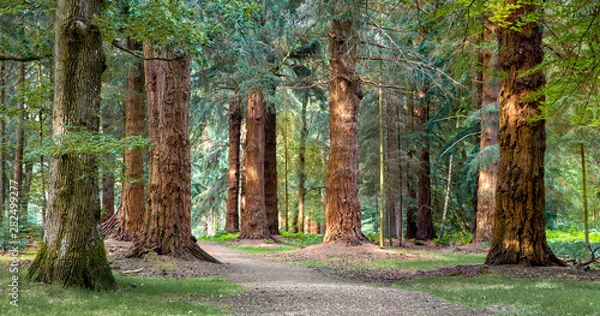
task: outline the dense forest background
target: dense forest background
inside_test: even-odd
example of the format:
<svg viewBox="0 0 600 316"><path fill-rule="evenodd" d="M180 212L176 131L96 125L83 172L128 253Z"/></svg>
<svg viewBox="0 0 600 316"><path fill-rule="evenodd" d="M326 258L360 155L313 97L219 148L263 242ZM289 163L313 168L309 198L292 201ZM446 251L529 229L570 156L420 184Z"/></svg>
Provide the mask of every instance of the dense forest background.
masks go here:
<svg viewBox="0 0 600 316"><path fill-rule="evenodd" d="M230 119L236 103L245 117L250 91L260 88L271 113L276 115L277 206L281 231L323 233L325 224L325 187L329 145L329 18L325 9L330 1L104 1L99 19L107 68L103 75L99 133L80 131L58 145L52 138L53 53L53 2L9 0L0 5L0 80L1 198L6 201L9 179L20 182L22 230L40 237L48 192L50 157L68 151L91 153L101 158L98 190L102 195L103 219L119 211L126 177L124 150L143 147L148 162L148 133L126 138L125 121L128 73L137 67L142 51L127 42L130 37L142 42L160 43L167 50L192 55L190 112L192 216L192 232L197 236L213 235L225 229L229 175ZM430 193L430 208L435 236L443 242L471 242L478 206L478 186L488 185L480 179L482 172L499 160L497 140L481 145L498 118L498 102L487 100L481 91L506 74L495 71L485 56L495 54L498 49L489 19L502 24L502 8L497 1L370 1L360 2L354 21L357 48L356 65L364 93L360 107L360 198L364 233L375 241L383 221L387 238L396 238L398 232L408 233L422 197ZM547 146L545 155L546 223L548 230L583 232L587 207L590 231L600 231L600 132L599 81L600 6L594 1L575 0L544 4L541 18L544 40L545 59L539 67L546 75L546 84L540 94L547 95L539 119L546 119ZM242 156L244 151L245 118L242 122Z"/></svg>

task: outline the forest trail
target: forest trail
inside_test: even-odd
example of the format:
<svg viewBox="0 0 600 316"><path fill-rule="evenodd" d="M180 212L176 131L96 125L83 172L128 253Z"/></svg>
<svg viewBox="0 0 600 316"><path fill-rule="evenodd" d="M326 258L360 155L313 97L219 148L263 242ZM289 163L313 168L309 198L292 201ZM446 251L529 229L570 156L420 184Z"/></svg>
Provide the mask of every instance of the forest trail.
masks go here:
<svg viewBox="0 0 600 316"><path fill-rule="evenodd" d="M412 292L350 281L327 275L301 264L280 263L268 258L247 254L243 251L229 248L223 245L212 242L200 241L200 246L224 264L219 266L217 274L246 288L246 292L222 298L221 302L228 306L235 315L371 315L481 315L491 312L484 310L476 310L442 301L426 293Z"/></svg>

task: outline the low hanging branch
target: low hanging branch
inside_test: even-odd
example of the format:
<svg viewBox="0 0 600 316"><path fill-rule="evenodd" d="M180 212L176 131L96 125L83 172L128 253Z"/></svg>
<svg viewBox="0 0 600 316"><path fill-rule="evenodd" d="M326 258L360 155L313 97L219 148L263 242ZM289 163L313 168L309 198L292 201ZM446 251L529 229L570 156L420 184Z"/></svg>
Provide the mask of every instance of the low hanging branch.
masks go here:
<svg viewBox="0 0 600 316"><path fill-rule="evenodd" d="M116 40L115 39L112 43L113 46L139 59L144 60L149 60L172 61L180 60L184 58L185 58L185 53L178 54L172 58L150 57L145 57L139 53L126 48L122 43Z"/></svg>
<svg viewBox="0 0 600 316"><path fill-rule="evenodd" d="M27 62L36 61L52 57L52 53L47 55L33 56L24 56L4 55L0 55L0 61L10 61L23 62Z"/></svg>

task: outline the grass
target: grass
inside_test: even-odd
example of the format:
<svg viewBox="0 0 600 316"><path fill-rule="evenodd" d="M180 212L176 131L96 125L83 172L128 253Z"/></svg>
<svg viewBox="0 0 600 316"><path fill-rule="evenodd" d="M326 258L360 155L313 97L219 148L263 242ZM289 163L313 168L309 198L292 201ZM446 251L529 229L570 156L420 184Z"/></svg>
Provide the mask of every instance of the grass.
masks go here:
<svg viewBox="0 0 600 316"><path fill-rule="evenodd" d="M270 247L258 246L230 246L230 248L235 249L242 250L249 254L274 253L272 252L285 252L294 251L298 249L299 248L283 245L281 246Z"/></svg>
<svg viewBox="0 0 600 316"><path fill-rule="evenodd" d="M447 277L430 277L396 283L393 287L414 291L428 292L444 300L457 304L469 306L475 308L481 308L502 305L508 307L507 314L516 315L598 315L600 308L600 293L598 289L600 283L588 281L558 280L524 279L510 278L498 275L489 274L475 278Z"/></svg>
<svg viewBox="0 0 600 316"><path fill-rule="evenodd" d="M485 254L459 254L455 253L443 254L428 252L410 252L410 254L414 254L420 256L420 257L413 259L401 260L387 259L371 261L372 268L394 268L399 269L405 272L415 272L419 270L423 271L466 264L483 264L485 260Z"/></svg>
<svg viewBox="0 0 600 316"><path fill-rule="evenodd" d="M19 274L19 293L18 308L9 304L8 292L10 288L6 286L0 287L0 295L6 299L0 300L0 308L5 315L139 315L224 315L229 313L210 301L210 297L218 297L235 293L241 291L242 287L219 277L179 279L146 278L132 276L114 275L120 288L114 292L94 292L83 289L72 288L68 289L61 286L24 281L25 270L21 270ZM0 278L4 284L8 284L12 276L8 269L1 269ZM0 264L5 265L11 258L7 256L0 256Z"/></svg>

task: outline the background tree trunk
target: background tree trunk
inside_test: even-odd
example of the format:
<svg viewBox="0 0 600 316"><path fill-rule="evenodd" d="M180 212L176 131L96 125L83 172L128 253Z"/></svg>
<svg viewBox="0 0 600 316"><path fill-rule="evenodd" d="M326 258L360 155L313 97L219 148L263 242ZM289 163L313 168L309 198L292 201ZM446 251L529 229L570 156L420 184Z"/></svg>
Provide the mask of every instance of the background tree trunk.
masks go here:
<svg viewBox="0 0 600 316"><path fill-rule="evenodd" d="M241 126L242 117L239 98L236 96L229 104L229 154L228 158L229 164L228 194L225 231L231 233L235 233L239 232L239 205L240 181L240 148Z"/></svg>
<svg viewBox="0 0 600 316"><path fill-rule="evenodd" d="M349 19L342 21L333 19L329 36L330 64L330 151L326 183L326 231L323 242L343 241L349 244L359 244L368 240L361 231L361 214L359 196L359 155L358 151L359 137L358 123L359 113L359 104L363 94L360 88L360 81L354 67L358 42L358 38L354 31L353 21Z"/></svg>
<svg viewBox="0 0 600 316"><path fill-rule="evenodd" d="M116 239L126 241L130 241L140 237L143 231L144 224L145 200L144 154L143 149L126 149L124 156L124 161L126 166L125 173L125 178L123 183L119 222ZM146 111L144 93L145 93L144 84L144 64L138 61L132 68L127 70L127 83L125 129L126 137L141 136L145 135L145 113ZM143 49L141 43L128 39L126 43L127 48L133 50L139 50Z"/></svg>
<svg viewBox="0 0 600 316"><path fill-rule="evenodd" d="M5 160L6 140L6 136L5 132L6 128L6 107L5 103L6 95L6 61L0 61L0 221L2 221L4 216L4 206L6 186L6 165Z"/></svg>
<svg viewBox="0 0 600 316"><path fill-rule="evenodd" d="M546 243L545 217L544 156L546 141L544 120L531 120L541 113L539 107L545 96L534 95L545 83L544 73L538 71L524 75L542 62L544 57L541 30L537 22L528 22L518 31L507 28L498 28L498 56L499 72L507 74L500 82L499 102L500 106L500 126L499 135L500 157L498 169L498 182L492 245L485 262L492 265L525 263L530 266L544 266L561 263ZM522 3L520 8L513 10L506 21L516 23L536 12L536 6ZM517 0L507 0L507 4L516 4Z"/></svg>
<svg viewBox="0 0 600 316"><path fill-rule="evenodd" d="M23 158L25 143L25 107L24 96L25 74L25 63L21 61L18 65L17 86L18 84L18 102L16 130L17 139L16 142L16 147L14 157L14 168L13 181L15 181L15 185L20 196L24 194L21 190L23 186ZM19 216L27 220L27 211L23 205L23 200L21 197L19 208Z"/></svg>
<svg viewBox="0 0 600 316"><path fill-rule="evenodd" d="M397 232L397 192L401 193L399 186L400 176L400 167L399 169L400 160L398 143L397 118L398 104L392 101L387 103L386 107L387 113L386 118L387 140L386 163L386 181L387 185L386 196L386 203L387 209L385 222L387 222L385 234L388 238L394 238L398 237Z"/></svg>
<svg viewBox="0 0 600 316"><path fill-rule="evenodd" d="M54 156L51 167L51 183L44 240L27 273L27 280L56 283L69 287L83 287L95 290L113 290L116 285L108 262L100 229L100 209L98 193L97 165L96 160L92 155L85 154L66 153ZM64 0L57 0L54 24L54 50L55 78L53 136L65 136L69 125L92 132L99 132L99 108L101 85L101 76L106 66L102 46L102 40L99 29L91 23L94 17L100 15L100 0L90 0L82 4Z"/></svg>
<svg viewBox="0 0 600 316"><path fill-rule="evenodd" d="M161 255L168 255L188 260L198 259L213 262L219 262L200 248L191 232L191 173L189 127L190 71L188 57L172 61L146 60L144 64L146 83L146 96L148 107L148 125L149 137L152 144L149 163L150 173L145 224L143 235L130 249L129 256L138 256L151 251ZM148 57L159 57L155 49L148 44L144 44L144 55ZM160 56L166 58L172 58L175 54L169 50L165 50Z"/></svg>
<svg viewBox="0 0 600 316"><path fill-rule="evenodd" d="M477 202L476 213L474 217L474 225L472 243L491 242L496 194L497 168L497 161L492 161L494 155L485 149L498 143L498 129L499 125L498 120L497 104L499 85L494 73L497 69L497 64L496 59L491 49L482 49L479 54L479 62L482 70L479 73L479 86L478 97L481 111L480 160L480 165L477 190ZM485 22L481 38L483 44L488 43L493 40L496 32L494 23L489 22Z"/></svg>
<svg viewBox="0 0 600 316"><path fill-rule="evenodd" d="M265 239L270 237L265 204L265 183L264 174L265 140L265 109L262 92L255 92L248 97L247 141L246 158L246 184L245 191L246 205L242 214L240 239Z"/></svg>
<svg viewBox="0 0 600 316"><path fill-rule="evenodd" d="M277 144L276 140L277 136L277 124L275 108L272 104L266 109L265 116L265 156L264 160L265 196L265 206L269 231L273 235L279 235L278 210L278 190L277 159Z"/></svg>
<svg viewBox="0 0 600 316"><path fill-rule="evenodd" d="M115 181L114 170L107 171L103 173L101 189L102 193L102 201L101 205L102 207L102 211L101 222L109 218L114 215L115 209L114 205L115 203ZM113 165L115 159L114 155L107 155L106 158L109 163Z"/></svg>
<svg viewBox="0 0 600 316"><path fill-rule="evenodd" d="M305 157L306 153L306 143L308 131L306 120L307 119L306 115L307 111L308 98L305 91L305 94L302 98L302 103L300 117L300 135L298 149L298 165L297 169L298 175L298 215L297 232L304 232L304 223L303 219L305 215L304 204L305 204L306 190L305 184L306 180L306 161Z"/></svg>
<svg viewBox="0 0 600 316"><path fill-rule="evenodd" d="M428 140L424 140L419 151L419 155L420 167L418 173L418 213L416 239L421 240L430 240L436 237L433 226L432 210L431 205L431 181L430 176L431 170L430 161L429 144ZM419 120L419 125L424 131L429 117L429 104L425 100L417 112L417 117Z"/></svg>

